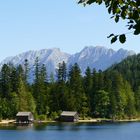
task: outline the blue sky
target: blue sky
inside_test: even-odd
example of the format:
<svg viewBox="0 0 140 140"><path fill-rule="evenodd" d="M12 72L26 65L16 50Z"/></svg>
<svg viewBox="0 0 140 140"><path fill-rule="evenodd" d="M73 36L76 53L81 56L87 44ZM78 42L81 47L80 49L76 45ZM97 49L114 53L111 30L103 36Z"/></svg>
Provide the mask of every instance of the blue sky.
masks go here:
<svg viewBox="0 0 140 140"><path fill-rule="evenodd" d="M107 10L102 6L96 6L96 5L84 7L82 5L78 5L76 0L58 0L54 1L48 0L4 0L0 2L0 61L6 57L11 56L30 50L37 50L47 48L60 48L61 50L72 54L79 51L86 46L105 46L109 48L117 49L121 48L135 50L136 52L140 52L139 36L134 36L130 33L127 37L127 42L124 44L116 43L112 45L110 43L110 39L107 39L107 36L111 33L116 33L129 32L125 26L127 22L123 21L117 24L109 17L112 15L108 15Z"/></svg>

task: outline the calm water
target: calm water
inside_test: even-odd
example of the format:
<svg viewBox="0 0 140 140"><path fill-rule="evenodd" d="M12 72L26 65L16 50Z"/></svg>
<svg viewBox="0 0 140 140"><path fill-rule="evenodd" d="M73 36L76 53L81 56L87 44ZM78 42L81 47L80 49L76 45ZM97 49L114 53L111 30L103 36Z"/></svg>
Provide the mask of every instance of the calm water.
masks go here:
<svg viewBox="0 0 140 140"><path fill-rule="evenodd" d="M60 124L56 123L40 125L24 126L0 126L0 140L140 140L140 122L135 122L133 123L124 123L104 124L98 124L86 123L78 124L68 123Z"/></svg>

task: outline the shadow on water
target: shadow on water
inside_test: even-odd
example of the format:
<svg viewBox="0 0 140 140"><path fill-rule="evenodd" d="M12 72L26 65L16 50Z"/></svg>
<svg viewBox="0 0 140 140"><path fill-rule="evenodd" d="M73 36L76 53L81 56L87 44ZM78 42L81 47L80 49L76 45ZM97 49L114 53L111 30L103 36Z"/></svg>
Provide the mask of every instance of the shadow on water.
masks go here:
<svg viewBox="0 0 140 140"><path fill-rule="evenodd" d="M16 124L4 125L0 126L0 140L48 140L62 140L60 139L67 140L104 140L133 140L139 140L140 136L140 122L134 122L130 123L125 122L127 123L46 123L27 125L14 125Z"/></svg>
<svg viewBox="0 0 140 140"><path fill-rule="evenodd" d="M33 124L2 124L4 125L0 125L0 130L23 130L32 129L33 128Z"/></svg>
<svg viewBox="0 0 140 140"><path fill-rule="evenodd" d="M73 123L65 122L67 123L62 122L64 123L60 122L62 123L58 122L54 122L56 123L49 123L35 124L33 125L33 129L36 131L48 131L46 130L51 131L80 131L84 130L84 131L88 130L86 131L101 129L115 129L117 125L118 126L121 127L121 125L124 126L125 124L129 124L127 123Z"/></svg>
<svg viewBox="0 0 140 140"><path fill-rule="evenodd" d="M105 122L107 123L66 123L54 122L56 123L52 122L54 123L39 123L22 125L20 124L21 125L16 124L0 125L0 130L18 130L16 131L21 130L19 131L24 130L28 131L26 130L39 131L93 131L112 129L116 129L125 127L136 123L132 122L128 122L130 123L125 122L109 123Z"/></svg>
<svg viewBox="0 0 140 140"><path fill-rule="evenodd" d="M34 124L34 128L33 129L37 131L44 131L42 130L47 131L45 130L54 131L59 131L70 130L68 131L72 130L70 131L76 131L80 130L80 125L77 123L61 123L55 122L57 123L52 123L38 124Z"/></svg>

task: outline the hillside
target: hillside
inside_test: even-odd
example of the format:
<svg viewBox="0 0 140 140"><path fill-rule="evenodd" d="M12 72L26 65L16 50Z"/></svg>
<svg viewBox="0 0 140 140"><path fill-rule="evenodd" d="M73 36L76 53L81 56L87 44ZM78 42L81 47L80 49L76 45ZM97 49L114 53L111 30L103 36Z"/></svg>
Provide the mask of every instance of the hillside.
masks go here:
<svg viewBox="0 0 140 140"><path fill-rule="evenodd" d="M117 71L122 74L123 78L127 80L131 85L134 91L136 91L140 85L140 54L136 55L130 56L129 57L125 59L121 62L112 66L112 67L107 70L108 71Z"/></svg>

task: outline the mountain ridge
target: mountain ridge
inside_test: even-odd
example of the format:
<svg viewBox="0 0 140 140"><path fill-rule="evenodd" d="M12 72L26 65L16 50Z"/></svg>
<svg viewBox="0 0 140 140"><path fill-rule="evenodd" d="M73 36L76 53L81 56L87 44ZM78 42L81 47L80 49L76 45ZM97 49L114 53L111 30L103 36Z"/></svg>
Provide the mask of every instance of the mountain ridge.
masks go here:
<svg viewBox="0 0 140 140"><path fill-rule="evenodd" d="M69 66L75 64L73 63L78 63L82 73L83 74L88 66L92 69L94 68L98 70L100 69L103 70L107 69L109 67L115 63L118 63L128 56L136 54L135 53L135 52L130 50L130 51L122 49L120 49L117 51L116 51L112 49L101 46L95 46L97 47L89 46L85 46L81 51L74 54L71 54L63 52L58 48L46 49L42 49L37 51L33 50L34 51L30 50L26 52L20 53L20 54L15 56L11 56L6 58L0 63L0 68L4 64L12 63L15 66L20 65L18 64L24 65L25 60L26 58L29 62L29 67L33 72L35 60L38 56L39 60L40 65L41 64L43 64L46 66L48 74L54 73L55 74L58 67L58 64L63 62L63 61L67 64L68 68Z"/></svg>

